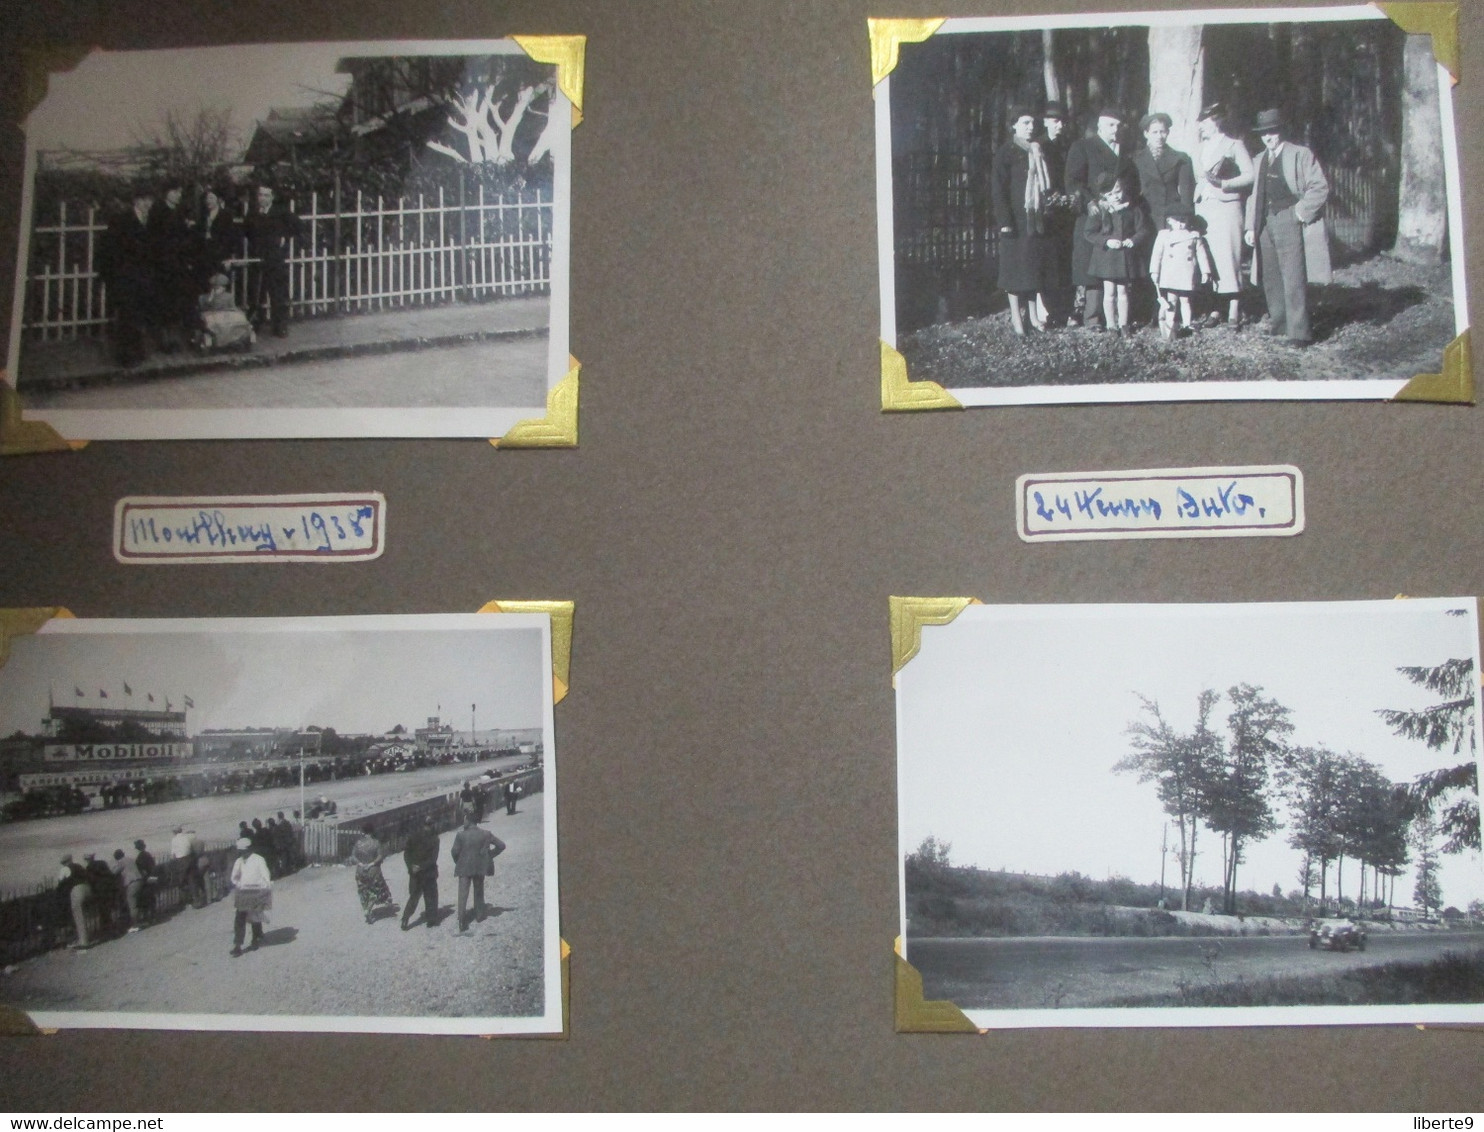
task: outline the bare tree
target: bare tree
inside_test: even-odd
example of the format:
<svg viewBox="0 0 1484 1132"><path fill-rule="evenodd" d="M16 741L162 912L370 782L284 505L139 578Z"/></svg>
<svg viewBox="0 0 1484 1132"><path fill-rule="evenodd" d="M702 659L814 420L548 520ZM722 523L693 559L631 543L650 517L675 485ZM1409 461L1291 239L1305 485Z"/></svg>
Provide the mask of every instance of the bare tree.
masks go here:
<svg viewBox="0 0 1484 1132"><path fill-rule="evenodd" d="M172 110L168 112L152 133L138 132L129 156L146 172L159 178L199 184L210 181L221 169L235 158L235 135L229 109L216 110L205 108L188 117Z"/></svg>

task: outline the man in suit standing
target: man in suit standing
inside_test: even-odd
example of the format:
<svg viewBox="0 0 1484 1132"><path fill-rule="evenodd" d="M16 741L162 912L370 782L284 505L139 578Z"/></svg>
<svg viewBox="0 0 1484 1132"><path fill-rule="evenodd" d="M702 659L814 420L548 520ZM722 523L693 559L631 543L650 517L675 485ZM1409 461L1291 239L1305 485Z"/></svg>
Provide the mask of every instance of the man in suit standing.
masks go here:
<svg viewBox="0 0 1484 1132"><path fill-rule="evenodd" d="M454 837L452 852L458 886L458 921L460 934L468 930L469 917L467 909L471 886L474 899L474 917L481 921L485 920L484 879L493 874L493 858L505 850L506 846L497 836L477 826L474 813L465 810L463 826Z"/></svg>
<svg viewBox="0 0 1484 1132"><path fill-rule="evenodd" d="M159 320L156 263L152 233L149 222L154 200L153 190L141 181L132 191L130 207L111 218L100 246L99 274L106 288L106 300L114 320L112 343L115 360L119 366L130 367L144 361L150 353L150 344Z"/></svg>
<svg viewBox="0 0 1484 1132"><path fill-rule="evenodd" d="M421 898L424 908L424 922L427 929L437 926L439 905L438 884L438 864L439 838L432 816L427 816L419 828L409 836L404 849L404 860L409 880L409 892L401 920L401 927L404 931L410 928L414 911Z"/></svg>
<svg viewBox="0 0 1484 1132"><path fill-rule="evenodd" d="M1283 119L1276 109L1261 111L1254 127L1265 148L1257 163L1255 187L1246 204L1244 240L1257 251L1253 264L1254 281L1262 286L1267 302L1271 335L1284 337L1291 346L1307 346L1313 340L1307 302L1308 283L1329 283L1331 272L1323 212L1329 193L1328 181L1311 150L1283 138Z"/></svg>
<svg viewBox="0 0 1484 1132"><path fill-rule="evenodd" d="M1102 174L1110 174L1125 185L1133 183L1134 167L1121 138L1122 112L1112 107L1106 107L1099 112L1095 136L1076 140L1068 149L1064 182L1066 191L1073 196L1078 213L1073 232L1072 261L1073 283L1084 292L1082 322L1086 329L1103 331L1102 281L1089 274L1092 245L1085 237L1089 206L1098 198L1092 187Z"/></svg>
<svg viewBox="0 0 1484 1132"><path fill-rule="evenodd" d="M262 325L265 300L270 308L272 333L279 338L287 337L290 299L290 282L289 261L292 243L303 237L303 223L284 204L275 201L274 188L261 184L256 190L254 206L242 223L250 256L258 260L251 277L250 291L253 323Z"/></svg>

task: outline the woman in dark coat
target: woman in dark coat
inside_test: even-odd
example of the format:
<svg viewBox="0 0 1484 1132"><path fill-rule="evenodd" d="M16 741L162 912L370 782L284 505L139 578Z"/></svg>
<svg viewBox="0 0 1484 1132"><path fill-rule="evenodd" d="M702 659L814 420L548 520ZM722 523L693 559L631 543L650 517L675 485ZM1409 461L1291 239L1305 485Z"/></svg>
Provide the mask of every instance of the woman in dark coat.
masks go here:
<svg viewBox="0 0 1484 1132"><path fill-rule="evenodd" d="M1013 109L1009 118L1011 140L996 151L991 168L991 200L997 233L998 288L1007 293L1014 333L1024 336L1027 303L1033 327L1039 330L1045 327L1037 311L1036 299L1046 284L1054 253L1046 233L1045 204L1052 185L1041 145L1032 140L1037 130L1036 118L1028 108Z"/></svg>
<svg viewBox="0 0 1484 1132"><path fill-rule="evenodd" d="M211 276L224 271L226 260L242 255L242 230L239 218L228 208L221 195L209 187L203 194L200 218L195 228L196 246L196 280L200 292L205 292Z"/></svg>

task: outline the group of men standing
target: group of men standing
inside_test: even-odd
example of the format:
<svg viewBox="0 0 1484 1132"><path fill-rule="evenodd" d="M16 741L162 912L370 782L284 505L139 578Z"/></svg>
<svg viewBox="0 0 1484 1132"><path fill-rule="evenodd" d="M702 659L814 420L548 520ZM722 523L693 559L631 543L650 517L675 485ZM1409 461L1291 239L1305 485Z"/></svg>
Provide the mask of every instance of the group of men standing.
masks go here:
<svg viewBox="0 0 1484 1132"><path fill-rule="evenodd" d="M187 208L184 185L168 182L161 190L141 181L131 191L129 205L110 220L101 243L97 265L113 320L113 354L119 366L134 366L145 360L154 349L173 352L188 344L199 322L200 297L210 291L210 279L226 271L230 260L248 265L249 314L255 325L269 324L275 336L287 336L290 305L289 263L295 241L303 238L303 224L268 185L256 186L245 214L230 208L224 195L213 188L202 191L197 208Z"/></svg>
<svg viewBox="0 0 1484 1132"><path fill-rule="evenodd" d="M1144 289L1143 314L1150 317L1149 259L1154 237L1172 216L1195 227L1209 244L1214 269L1203 293L1216 292L1200 324L1240 329L1243 247L1252 249L1251 281L1262 288L1267 304L1269 334L1297 346L1312 341L1307 285L1331 281L1327 237L1323 220L1330 187L1312 150L1289 139L1279 110L1263 110L1251 127L1263 146L1255 162L1240 135L1229 130L1226 111L1218 102L1202 108L1198 121L1199 146L1194 158L1168 144L1172 123L1169 115L1153 110L1139 122L1143 145L1132 145L1123 111L1112 106L1099 110L1088 137L1069 138L1065 106L1050 100L1032 125L1032 110L1011 111L1012 146L1003 147L1005 173L995 176L992 193L1001 262L997 286L1008 293L1015 332L1026 333L1022 311L1029 309L1032 329L1055 329L1074 321L1095 332L1106 327L1104 288L1110 274L1098 265L1093 227L1115 186L1142 216L1134 252L1143 252L1141 278L1117 280ZM1013 267L1007 279L1006 256Z"/></svg>
<svg viewBox="0 0 1484 1132"><path fill-rule="evenodd" d="M71 947L84 950L109 935L135 933L147 926L155 916L156 894L163 878L156 859L142 838L133 841L133 854L117 848L107 861L93 852L85 853L80 863L69 853L61 858L54 894L65 914L70 914L76 937ZM177 871L175 878L191 907L202 908L207 904L210 860L206 855L204 843L194 831L177 825L172 832L170 855Z"/></svg>

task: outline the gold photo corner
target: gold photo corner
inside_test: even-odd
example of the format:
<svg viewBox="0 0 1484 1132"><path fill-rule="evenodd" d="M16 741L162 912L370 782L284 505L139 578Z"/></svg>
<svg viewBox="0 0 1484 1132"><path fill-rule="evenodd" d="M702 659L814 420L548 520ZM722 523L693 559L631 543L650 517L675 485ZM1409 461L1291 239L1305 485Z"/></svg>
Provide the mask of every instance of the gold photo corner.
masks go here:
<svg viewBox="0 0 1484 1132"><path fill-rule="evenodd" d="M64 607L39 607L31 608L18 607L14 608L0 608L0 668L8 661L11 638L33 634L53 618L72 618L73 614Z"/></svg>
<svg viewBox="0 0 1484 1132"><path fill-rule="evenodd" d="M546 417L521 420L500 437L490 439L490 444L498 448L549 448L576 447L578 435L579 364L576 358L569 355L570 372L548 393Z"/></svg>
<svg viewBox="0 0 1484 1132"><path fill-rule="evenodd" d="M562 1030L556 1033L526 1034L490 1034L478 1035L485 1040L504 1040L512 1038L531 1038L545 1040L564 1041L570 1039L570 961L571 949L566 940L559 938L560 948L560 968L562 1011Z"/></svg>
<svg viewBox="0 0 1484 1132"><path fill-rule="evenodd" d="M922 628L926 625L944 625L952 621L969 606L981 604L980 599L969 597L917 597L889 596L890 626L892 649L892 678L894 683L897 673L920 651Z"/></svg>
<svg viewBox="0 0 1484 1132"><path fill-rule="evenodd" d="M1393 397L1394 401L1471 404L1475 401L1471 357L1470 331L1466 329L1444 348L1441 373L1420 374L1414 377Z"/></svg>
<svg viewBox="0 0 1484 1132"><path fill-rule="evenodd" d="M883 340L880 343L881 367L881 395L882 411L903 411L949 409L962 409L963 405L940 385L931 381L910 381L904 356Z"/></svg>
<svg viewBox="0 0 1484 1132"><path fill-rule="evenodd" d="M1431 0L1376 0L1374 5L1402 30L1410 34L1428 34L1432 36L1434 57L1449 73L1455 86L1460 81L1460 60L1458 27L1459 5L1455 2L1435 2Z"/></svg>
<svg viewBox="0 0 1484 1132"><path fill-rule="evenodd" d="M937 18L899 19L867 18L870 46L873 88L889 75L898 63L900 44L922 42L936 32L946 20L942 17Z"/></svg>
<svg viewBox="0 0 1484 1132"><path fill-rule="evenodd" d="M571 601L511 600L489 601L479 609L478 613L544 613L550 616L554 703L560 702L569 690L570 664L575 603Z"/></svg>
<svg viewBox="0 0 1484 1132"><path fill-rule="evenodd" d="M87 445L87 440L70 440L62 436L50 425L44 422L24 420L22 403L18 393L9 385L4 373L0 370L0 455L16 455L79 450Z"/></svg>
<svg viewBox="0 0 1484 1132"><path fill-rule="evenodd" d="M900 1033L984 1033L954 1003L944 1000L925 1000L921 975L902 955L902 940L898 936L894 946L895 984L894 999L895 1031Z"/></svg>
<svg viewBox="0 0 1484 1132"><path fill-rule="evenodd" d="M511 37L533 61L557 66L557 85L573 105L572 126L576 127L582 120L582 105L585 74L585 35L555 36L534 36L516 35Z"/></svg>

